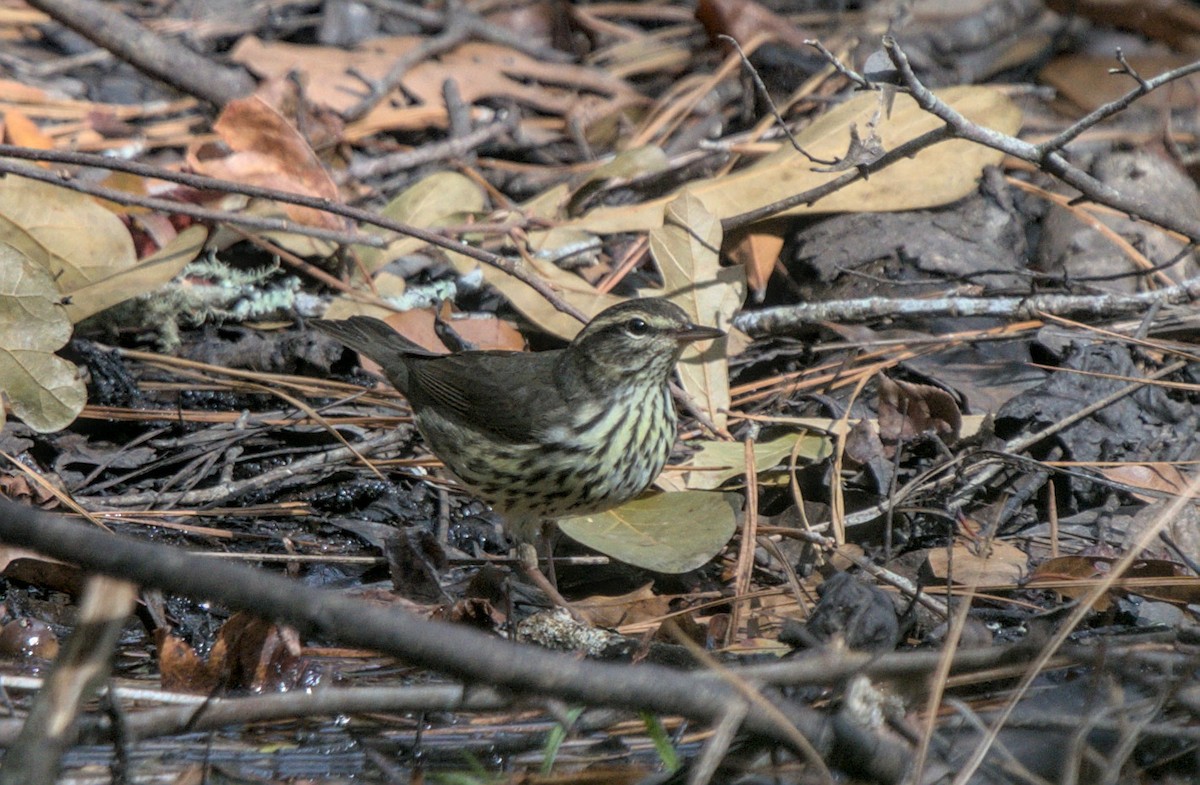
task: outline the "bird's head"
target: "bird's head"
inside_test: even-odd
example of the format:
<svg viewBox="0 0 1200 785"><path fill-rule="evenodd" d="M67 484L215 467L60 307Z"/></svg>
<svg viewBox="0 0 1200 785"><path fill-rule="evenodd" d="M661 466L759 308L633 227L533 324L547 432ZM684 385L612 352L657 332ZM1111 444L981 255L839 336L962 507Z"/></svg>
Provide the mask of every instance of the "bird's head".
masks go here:
<svg viewBox="0 0 1200 785"><path fill-rule="evenodd" d="M695 341L713 339L725 335L721 330L692 323L685 312L675 304L661 298L643 298L624 302L605 309L588 323L572 342L567 352L579 360L585 358L593 374L610 375L615 378L641 377L662 384L673 369L684 346Z"/></svg>

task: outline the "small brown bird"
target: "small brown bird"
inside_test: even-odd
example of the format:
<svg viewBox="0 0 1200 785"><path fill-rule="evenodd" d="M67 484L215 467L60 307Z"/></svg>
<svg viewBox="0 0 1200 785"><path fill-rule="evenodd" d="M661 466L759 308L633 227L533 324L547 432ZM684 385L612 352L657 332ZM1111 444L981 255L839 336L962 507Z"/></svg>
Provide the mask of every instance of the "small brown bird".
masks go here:
<svg viewBox="0 0 1200 785"><path fill-rule="evenodd" d="M312 320L312 325L377 362L395 387L411 402L417 426L430 448L456 476L505 518L510 534L519 542L532 543L547 520L608 510L637 496L653 482L668 458L676 437L676 414L667 383L686 343L723 336L720 330L691 323L684 310L664 299L649 298L624 302L606 309L589 322L566 348L542 352L471 351L442 355L431 353L408 341L379 319L357 316L344 321Z"/></svg>

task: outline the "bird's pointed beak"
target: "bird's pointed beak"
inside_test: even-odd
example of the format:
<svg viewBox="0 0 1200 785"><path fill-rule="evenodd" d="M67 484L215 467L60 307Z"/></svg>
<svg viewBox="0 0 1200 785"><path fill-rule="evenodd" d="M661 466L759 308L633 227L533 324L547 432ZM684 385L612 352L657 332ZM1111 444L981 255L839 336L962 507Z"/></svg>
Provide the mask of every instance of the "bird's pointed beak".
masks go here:
<svg viewBox="0 0 1200 785"><path fill-rule="evenodd" d="M679 328L673 331L673 337L681 344L704 340L716 339L725 335L725 332L719 329L701 325L689 324L684 327Z"/></svg>

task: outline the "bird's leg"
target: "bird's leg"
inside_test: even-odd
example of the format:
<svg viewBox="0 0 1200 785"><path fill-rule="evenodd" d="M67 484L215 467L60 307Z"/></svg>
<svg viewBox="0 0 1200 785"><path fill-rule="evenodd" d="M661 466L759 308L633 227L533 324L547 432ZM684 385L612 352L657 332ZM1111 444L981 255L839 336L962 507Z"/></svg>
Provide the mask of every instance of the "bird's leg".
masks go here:
<svg viewBox="0 0 1200 785"><path fill-rule="evenodd" d="M541 526L539 538L547 553L547 574L540 569L537 548L530 542L517 542L516 552L523 571L531 582L545 594L557 606L565 609L577 620L583 620L581 616L558 590L554 574L552 547L553 522L544 522Z"/></svg>
<svg viewBox="0 0 1200 785"><path fill-rule="evenodd" d="M546 569L545 574L551 585L557 590L557 583L556 570L554 558L553 545L554 523L551 521L542 521L540 525L539 538L546 561Z"/></svg>

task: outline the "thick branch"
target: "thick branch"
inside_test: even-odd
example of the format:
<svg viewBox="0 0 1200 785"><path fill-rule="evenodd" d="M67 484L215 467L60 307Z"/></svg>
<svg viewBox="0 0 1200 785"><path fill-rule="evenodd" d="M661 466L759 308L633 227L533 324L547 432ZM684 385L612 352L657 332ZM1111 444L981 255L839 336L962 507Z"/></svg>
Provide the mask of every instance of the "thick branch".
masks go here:
<svg viewBox="0 0 1200 785"><path fill-rule="evenodd" d="M181 41L167 41L123 14L115 4L106 4L90 0L29 0L29 5L43 11L62 24L142 71L183 92L220 107L233 100L250 94L255 89L255 81L243 70L223 67L190 50Z"/></svg>
<svg viewBox="0 0 1200 785"><path fill-rule="evenodd" d="M718 722L740 694L727 684L712 679L697 691L695 675L646 664L632 666L576 660L573 656L502 641L464 627L422 620L404 611L373 606L332 591L320 590L237 564L216 562L170 547L104 533L86 524L76 524L0 499L0 541L26 547L92 571L199 600L210 601L292 625L303 634L391 654L408 663L462 679L520 693L557 697L570 702L680 715L706 722ZM850 761L856 775L884 782L898 782L907 768L906 750L877 738L869 754L858 747L847 749L829 720L813 710L790 703L780 706L801 733L825 756ZM790 747L792 737L762 706L752 705L743 726L752 733Z"/></svg>

